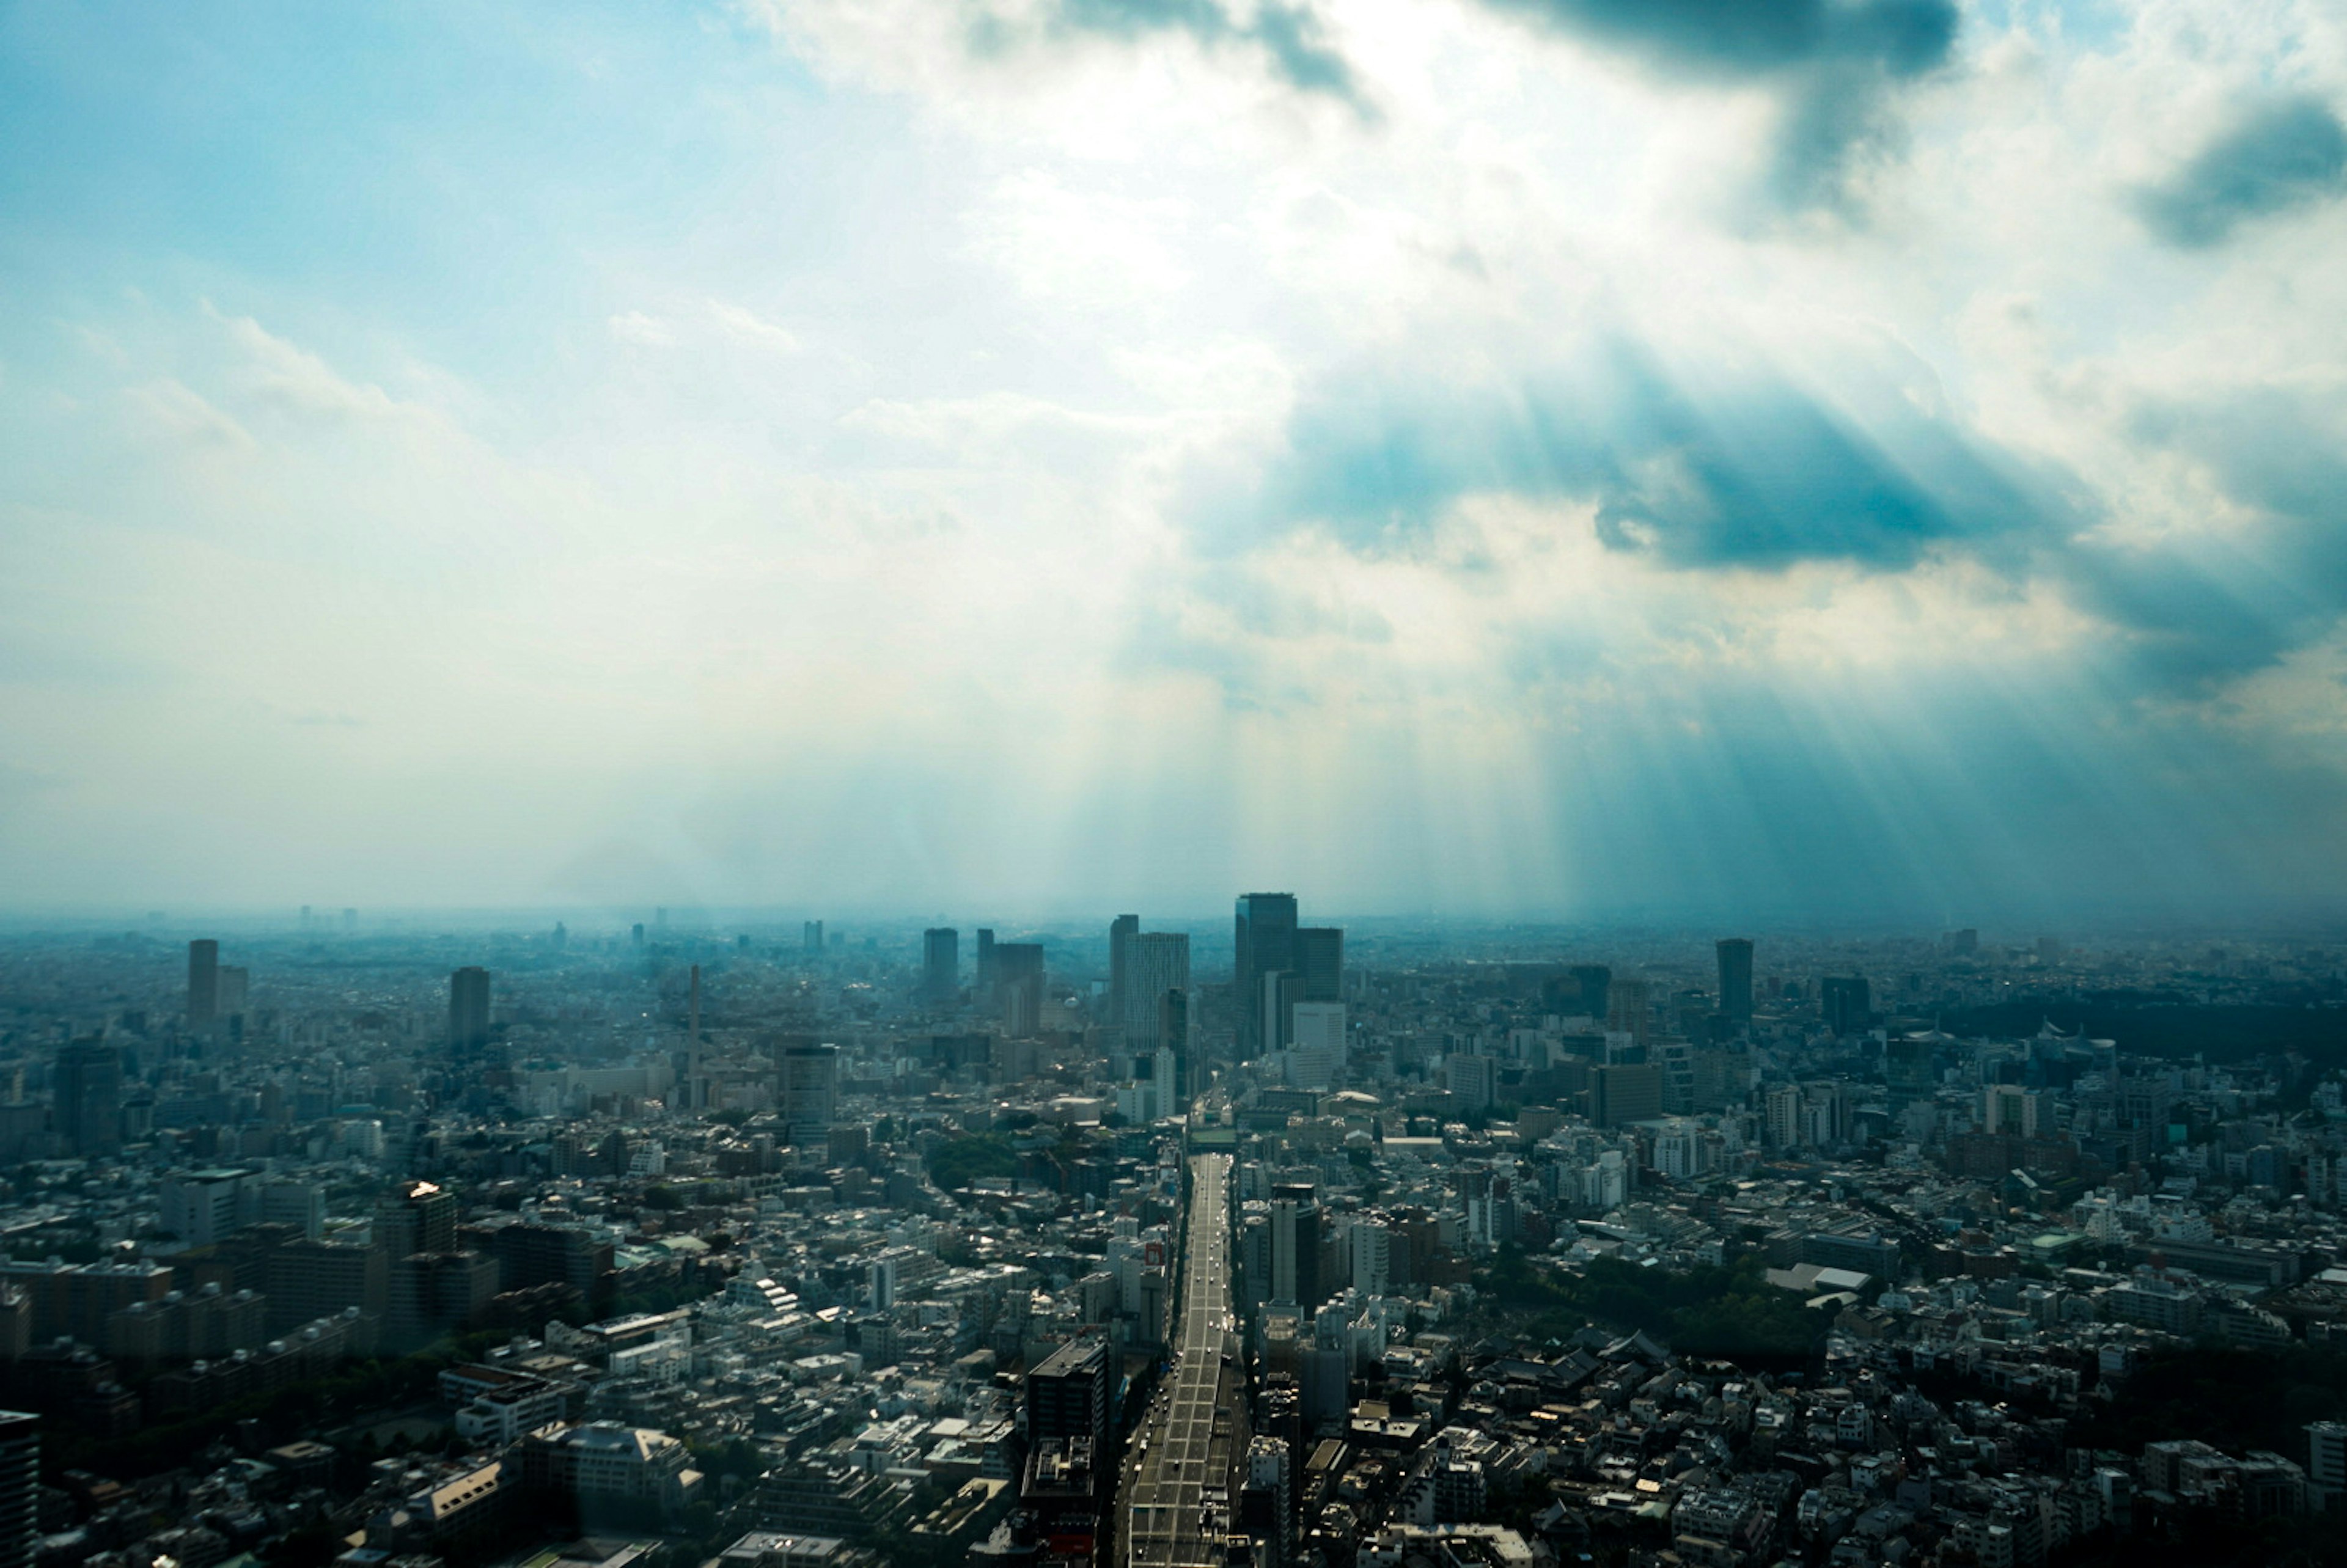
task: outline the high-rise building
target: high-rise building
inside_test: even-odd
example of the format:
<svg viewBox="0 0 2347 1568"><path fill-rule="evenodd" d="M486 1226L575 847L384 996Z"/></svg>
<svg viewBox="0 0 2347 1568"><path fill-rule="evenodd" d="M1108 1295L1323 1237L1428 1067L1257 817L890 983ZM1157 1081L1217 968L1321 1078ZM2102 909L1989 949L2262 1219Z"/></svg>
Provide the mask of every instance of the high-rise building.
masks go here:
<svg viewBox="0 0 2347 1568"><path fill-rule="evenodd" d="M1189 939L1186 933L1144 933L1128 932L1123 940L1122 1009L1114 1015L1123 1030L1128 1050L1137 1053L1161 1047L1156 1036L1163 1019L1163 998L1167 991L1190 989Z"/></svg>
<svg viewBox="0 0 2347 1568"><path fill-rule="evenodd" d="M378 1200L374 1221L376 1245L394 1261L418 1253L438 1254L455 1251L458 1207L455 1195L427 1180L404 1181Z"/></svg>
<svg viewBox="0 0 2347 1568"><path fill-rule="evenodd" d="M802 1044L784 1047L782 1059L781 1083L782 1108L793 1144L805 1147L824 1142L837 1114L838 1048L832 1044Z"/></svg>
<svg viewBox="0 0 2347 1568"><path fill-rule="evenodd" d="M1871 1018L1869 982L1862 977L1826 978L1821 983L1820 997L1825 1023L1831 1033L1838 1037L1860 1033L1869 1027Z"/></svg>
<svg viewBox="0 0 2347 1568"><path fill-rule="evenodd" d="M485 1047L489 1040L491 976L485 968L471 966L457 968L451 973L448 1036L450 1044L461 1050Z"/></svg>
<svg viewBox="0 0 2347 1568"><path fill-rule="evenodd" d="M95 1035L61 1048L52 1074L55 1086L54 1123L72 1154L86 1157L115 1153L120 1149L121 1051Z"/></svg>
<svg viewBox="0 0 2347 1568"><path fill-rule="evenodd" d="M1128 989L1128 940L1140 933L1140 917L1136 915L1125 914L1115 917L1110 927L1109 943L1110 973L1108 1018L1122 1026L1127 1021L1131 1009ZM1137 1048L1139 1042L1129 1040L1128 1043Z"/></svg>
<svg viewBox="0 0 2347 1568"><path fill-rule="evenodd" d="M1259 1054L1267 1054L1286 1049L1293 1042L1294 1009L1304 998L1303 976L1291 969L1265 972L1258 976L1257 1040Z"/></svg>
<svg viewBox="0 0 2347 1568"><path fill-rule="evenodd" d="M1105 1440L1108 1432L1112 1372L1106 1344L1101 1339L1086 1337L1062 1344L1028 1375L1024 1392L1030 1447L1053 1439L1089 1438L1097 1442Z"/></svg>
<svg viewBox="0 0 2347 1568"><path fill-rule="evenodd" d="M1319 1266L1321 1216L1315 1188L1307 1184L1279 1184L1273 1188L1270 1219L1270 1300L1294 1303L1307 1315L1317 1307L1322 1298Z"/></svg>
<svg viewBox="0 0 2347 1568"><path fill-rule="evenodd" d="M1664 1071L1658 1064L1604 1064L1590 1069L1590 1120L1601 1126L1612 1129L1663 1116Z"/></svg>
<svg viewBox="0 0 2347 1568"><path fill-rule="evenodd" d="M1192 1076L1189 1029L1188 992L1184 989L1169 989L1160 998L1159 1051L1167 1082L1167 1109L1174 1114L1184 1113L1196 1091Z"/></svg>
<svg viewBox="0 0 2347 1568"><path fill-rule="evenodd" d="M979 927L976 929L974 985L981 1004L986 1000L997 981L997 968L994 956L995 934L992 927Z"/></svg>
<svg viewBox="0 0 2347 1568"><path fill-rule="evenodd" d="M1248 1537L1262 1544L1262 1555L1256 1559L1266 1568L1288 1568L1296 1542L1292 1486L1290 1477L1292 1456L1288 1445L1276 1437L1257 1436L1248 1443L1246 1471L1240 1495L1238 1522Z"/></svg>
<svg viewBox="0 0 2347 1568"><path fill-rule="evenodd" d="M1236 900L1235 922L1235 996L1238 1001L1238 1052L1244 1060L1277 1046L1266 1040L1262 1010L1263 976L1296 968L1297 901L1292 893L1255 893L1242 896Z"/></svg>
<svg viewBox="0 0 2347 1568"><path fill-rule="evenodd" d="M1578 1010L1580 1014L1600 1021L1609 1019L1611 1009L1611 968L1604 965L1580 965L1572 967L1569 972L1578 989Z"/></svg>
<svg viewBox="0 0 2347 1568"><path fill-rule="evenodd" d="M1343 930L1337 927L1308 927L1296 930L1294 960L1292 966L1302 977L1304 984L1303 999L1315 1002L1341 1000L1343 965Z"/></svg>
<svg viewBox="0 0 2347 1568"><path fill-rule="evenodd" d="M38 1418L32 1413L0 1410L0 1568L33 1568L41 1542L38 1516L39 1456Z"/></svg>
<svg viewBox="0 0 2347 1568"><path fill-rule="evenodd" d="M1004 1032L1011 1038L1031 1038L1040 1030L1045 982L1044 948L1040 943L997 943L993 949L996 975L996 989L1002 1005Z"/></svg>
<svg viewBox="0 0 2347 1568"><path fill-rule="evenodd" d="M1346 1067L1346 1008L1340 1001L1297 1001L1291 1009L1291 1042L1286 1050L1285 1075L1291 1087L1325 1092L1341 1083Z"/></svg>
<svg viewBox="0 0 2347 1568"><path fill-rule="evenodd" d="M825 949L824 922L818 919L803 922L803 938L802 950L804 956L821 956Z"/></svg>
<svg viewBox="0 0 2347 1568"><path fill-rule="evenodd" d="M1753 1014L1753 942L1745 938L1724 938L1717 942L1719 1011L1733 1023L1748 1023Z"/></svg>
<svg viewBox="0 0 2347 1568"><path fill-rule="evenodd" d="M1652 1012L1649 983L1642 979L1624 979L1611 983L1606 1026L1609 1031L1628 1033L1635 1045L1642 1048L1646 1044L1651 1029Z"/></svg>
<svg viewBox="0 0 2347 1568"><path fill-rule="evenodd" d="M950 1003L958 995L958 931L952 927L932 927L925 931L923 945L923 997L932 1005Z"/></svg>
<svg viewBox="0 0 2347 1568"><path fill-rule="evenodd" d="M213 939L197 939L190 942L187 1016L190 1029L200 1031L210 1029L218 1019L218 992L219 943Z"/></svg>

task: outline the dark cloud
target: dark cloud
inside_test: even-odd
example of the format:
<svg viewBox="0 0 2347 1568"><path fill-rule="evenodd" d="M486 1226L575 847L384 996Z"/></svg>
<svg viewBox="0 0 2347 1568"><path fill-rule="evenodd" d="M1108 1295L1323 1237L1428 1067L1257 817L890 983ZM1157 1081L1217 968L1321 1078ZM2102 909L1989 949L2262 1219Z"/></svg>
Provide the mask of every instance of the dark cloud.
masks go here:
<svg viewBox="0 0 2347 1568"><path fill-rule="evenodd" d="M2127 631L2142 671L2162 686L2198 691L2268 666L2333 630L2347 610L2347 458L2342 456L2347 412L2295 391L2261 388L2187 404L2158 404L2137 411L2131 433L2147 446L2176 452L2201 466L2215 489L2249 515L2242 524L2183 543L2140 548L2098 542L2083 543L2066 562L2082 600Z"/></svg>
<svg viewBox="0 0 2347 1568"><path fill-rule="evenodd" d="M1528 383L1507 392L1335 384L1304 402L1291 421L1286 448L1251 500L1225 513L1272 528L1319 524L1364 551L1409 548L1444 507L1465 496L1493 493L1593 503L1604 542L1685 568L1778 568L1808 559L1842 559L1888 569L1906 566L1940 542L2038 536L2067 528L2065 505L2051 487L1986 451L1950 424L1900 405L1863 430L1788 382L1754 378L1720 393L1696 394L1673 381L1652 359L1626 347L1604 357L1595 370Z"/></svg>
<svg viewBox="0 0 2347 1568"><path fill-rule="evenodd" d="M1244 25L1218 0L1058 0L1047 27L1060 34L1085 34L1128 40L1162 33L1184 33L1204 46L1252 48L1260 52L1276 76L1297 90L1331 96L1366 111L1367 105L1348 62L1325 43L1317 18L1307 7L1265 0Z"/></svg>
<svg viewBox="0 0 2347 1568"><path fill-rule="evenodd" d="M1944 66L1952 51L1959 20L1953 0L1484 0L1485 4L1629 55L1660 74L1679 78L1774 86L1783 99L1783 114L1770 174L1771 191L1783 205L1795 210L1850 207L1853 177L1863 163L1896 146L1900 133L1894 89Z"/></svg>
<svg viewBox="0 0 2347 1568"><path fill-rule="evenodd" d="M2248 109L2164 181L2137 193L2134 207L2154 235L2179 248L2203 249L2222 243L2245 221L2291 211L2347 192L2347 128L2329 105L2317 97L2300 96L2270 100Z"/></svg>

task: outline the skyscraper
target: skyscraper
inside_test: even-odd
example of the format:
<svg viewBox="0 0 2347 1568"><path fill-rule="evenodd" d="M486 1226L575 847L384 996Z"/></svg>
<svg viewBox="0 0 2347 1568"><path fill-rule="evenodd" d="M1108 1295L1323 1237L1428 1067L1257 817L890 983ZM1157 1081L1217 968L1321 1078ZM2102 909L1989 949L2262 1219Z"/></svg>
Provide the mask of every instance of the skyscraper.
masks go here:
<svg viewBox="0 0 2347 1568"><path fill-rule="evenodd" d="M219 943L213 939L195 939L189 944L189 967L187 1016L190 1029L200 1031L211 1028L218 1016L218 972Z"/></svg>
<svg viewBox="0 0 2347 1568"><path fill-rule="evenodd" d="M1144 933L1127 932L1122 946L1125 956L1122 1009L1115 1016L1124 1031L1127 1050L1135 1054L1158 1048L1157 1034L1163 1015L1162 1001L1166 991L1189 989L1189 939L1186 933Z"/></svg>
<svg viewBox="0 0 2347 1568"><path fill-rule="evenodd" d="M1296 930L1293 968L1304 977L1304 1000L1318 1002L1341 1000L1342 991L1343 951L1343 930L1337 927L1308 927Z"/></svg>
<svg viewBox="0 0 2347 1568"><path fill-rule="evenodd" d="M941 1005L951 1002L958 995L958 931L952 927L932 927L925 931L923 948L923 996L929 1003Z"/></svg>
<svg viewBox="0 0 2347 1568"><path fill-rule="evenodd" d="M1717 942L1719 1011L1733 1023L1748 1023L1752 1016L1753 942L1745 938L1724 938Z"/></svg>
<svg viewBox="0 0 2347 1568"><path fill-rule="evenodd" d="M1577 984L1579 995L1578 1009L1583 1015L1602 1021L1608 1018L1611 1005L1611 969L1605 965L1580 965L1572 967L1570 974Z"/></svg>
<svg viewBox="0 0 2347 1568"><path fill-rule="evenodd" d="M95 1035L61 1048L54 1071L54 1122L72 1154L84 1157L116 1153L120 1147L121 1051Z"/></svg>
<svg viewBox="0 0 2347 1568"><path fill-rule="evenodd" d="M0 1568L33 1568L40 1542L38 1522L38 1480L39 1450L38 1417L27 1412L0 1410Z"/></svg>
<svg viewBox="0 0 2347 1568"><path fill-rule="evenodd" d="M1188 992L1179 989L1166 990L1160 999L1159 1050L1168 1081L1168 1106L1175 1114L1184 1112L1195 1092L1190 1066Z"/></svg>
<svg viewBox="0 0 2347 1568"><path fill-rule="evenodd" d="M376 1245L394 1261L416 1254L443 1254L456 1250L458 1205L455 1195L429 1181L413 1180L401 1183L378 1201L374 1218Z"/></svg>
<svg viewBox="0 0 2347 1568"><path fill-rule="evenodd" d="M784 1050L781 1078L783 1111L793 1144L804 1147L822 1141L836 1116L838 1069L838 1048L834 1044L790 1045Z"/></svg>
<svg viewBox="0 0 2347 1568"><path fill-rule="evenodd" d="M469 966L456 969L451 974L448 1035L450 1044L461 1051L486 1046L489 1039L491 976L484 967Z"/></svg>
<svg viewBox="0 0 2347 1568"><path fill-rule="evenodd" d="M803 936L802 951L805 956L819 956L825 951L824 921L818 920L803 921Z"/></svg>
<svg viewBox="0 0 2347 1568"><path fill-rule="evenodd" d="M974 986L982 1003L992 989L998 978L994 954L995 934L992 927L978 927L975 934Z"/></svg>
<svg viewBox="0 0 2347 1568"><path fill-rule="evenodd" d="M1110 977L1108 1018L1121 1025L1126 1023L1133 1009L1128 989L1128 940L1140 933L1140 919L1137 915L1126 914L1115 917L1111 925L1109 941ZM1141 1043L1128 1037L1128 1044L1137 1049Z"/></svg>
<svg viewBox="0 0 2347 1568"><path fill-rule="evenodd" d="M1241 1057L1253 1057L1270 1048L1264 1040L1263 976L1296 968L1297 901L1292 893L1255 893L1242 896L1236 900L1235 924L1235 994L1238 1021L1237 1045Z"/></svg>
<svg viewBox="0 0 2347 1568"><path fill-rule="evenodd" d="M1862 977L1826 978L1821 983L1820 997L1824 1020L1830 1032L1838 1037L1860 1033L1872 1021L1869 982Z"/></svg>
<svg viewBox="0 0 2347 1568"><path fill-rule="evenodd" d="M1270 1245L1271 1285L1269 1299L1293 1303L1308 1314L1320 1304L1319 1257L1320 1214L1315 1187L1307 1184L1279 1184L1272 1190Z"/></svg>
<svg viewBox="0 0 2347 1568"><path fill-rule="evenodd" d="M1045 979L1044 947L1039 943L997 943L993 949L996 970L996 987L1002 1004L1005 1034L1013 1039L1032 1038L1040 1026Z"/></svg>

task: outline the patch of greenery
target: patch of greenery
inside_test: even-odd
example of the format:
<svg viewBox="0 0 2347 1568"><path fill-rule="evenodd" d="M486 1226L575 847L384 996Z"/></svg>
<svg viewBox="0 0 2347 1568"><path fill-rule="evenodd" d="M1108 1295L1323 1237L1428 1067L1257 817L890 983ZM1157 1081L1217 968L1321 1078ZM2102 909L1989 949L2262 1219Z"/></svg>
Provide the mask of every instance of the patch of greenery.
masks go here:
<svg viewBox="0 0 2347 1568"><path fill-rule="evenodd" d="M1827 1311L1809 1309L1797 1296L1767 1284L1763 1261L1750 1255L1727 1266L1701 1266L1681 1272L1604 1258L1592 1261L1581 1274L1536 1269L1521 1249L1509 1246L1477 1280L1478 1286L1506 1308L1532 1315L1526 1332L1535 1338L1565 1337L1587 1323L1621 1332L1645 1330L1683 1355L1721 1358L1753 1366L1805 1363L1820 1351L1832 1318Z"/></svg>
<svg viewBox="0 0 2347 1568"><path fill-rule="evenodd" d="M1018 1155L1009 1137L998 1132L953 1135L936 1145L928 1154L924 1164L932 1181L943 1191L951 1192L966 1187L979 1178L1012 1176L1018 1169Z"/></svg>
<svg viewBox="0 0 2347 1568"><path fill-rule="evenodd" d="M2138 1453L2146 1442L2193 1437L2236 1453L2257 1448L2302 1460L2306 1443L2303 1428L2311 1421L2347 1419L2347 1352L2301 1345L2269 1352L2201 1347L2149 1358L2116 1387L2111 1404L2084 1416L2072 1426L2072 1445Z"/></svg>

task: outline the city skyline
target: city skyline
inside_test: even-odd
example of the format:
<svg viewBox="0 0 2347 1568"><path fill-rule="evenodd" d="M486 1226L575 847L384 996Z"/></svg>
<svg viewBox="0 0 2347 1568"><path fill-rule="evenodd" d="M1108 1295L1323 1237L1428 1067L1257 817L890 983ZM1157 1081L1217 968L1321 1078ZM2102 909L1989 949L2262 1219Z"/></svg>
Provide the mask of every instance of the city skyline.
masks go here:
<svg viewBox="0 0 2347 1568"><path fill-rule="evenodd" d="M1789 0L1727 27L1705 7L1542 0L925 4L774 3L671 8L7 12L0 34L0 886L15 909L676 905L1212 908L1232 886L1312 886L1331 909L1971 922L2333 915L2347 869L2342 446L2347 351L2347 26L2335 7Z"/></svg>

